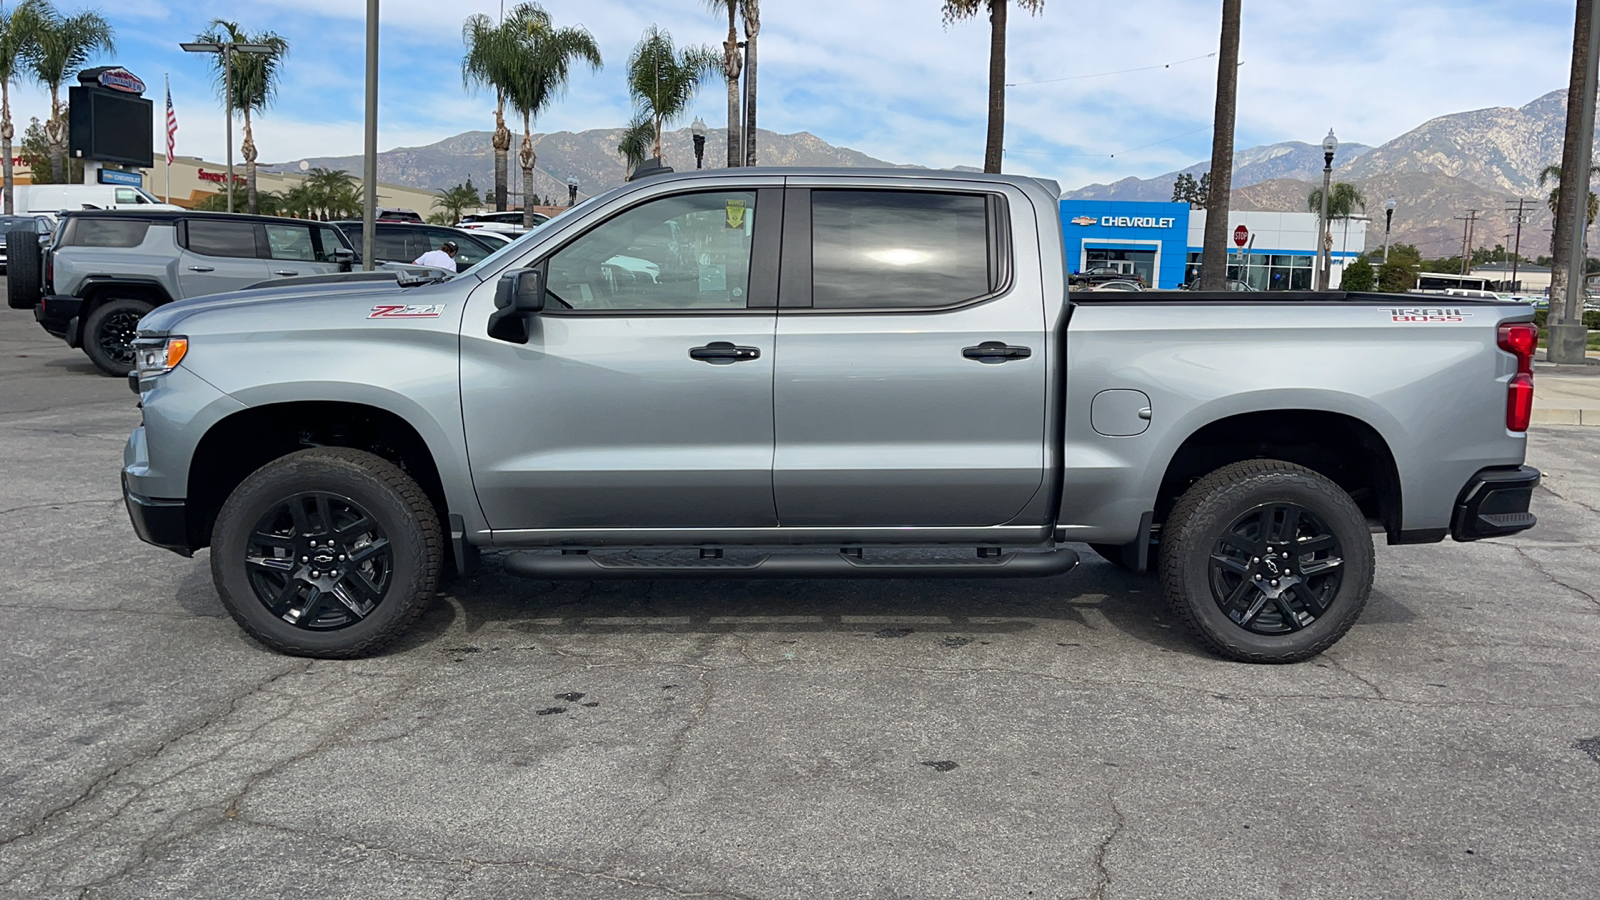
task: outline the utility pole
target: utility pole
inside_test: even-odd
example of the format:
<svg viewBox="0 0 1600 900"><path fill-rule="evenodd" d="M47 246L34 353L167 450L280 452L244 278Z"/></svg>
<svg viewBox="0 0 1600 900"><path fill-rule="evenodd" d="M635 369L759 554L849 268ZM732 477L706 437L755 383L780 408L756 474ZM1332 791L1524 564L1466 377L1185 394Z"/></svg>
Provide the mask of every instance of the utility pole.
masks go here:
<svg viewBox="0 0 1600 900"><path fill-rule="evenodd" d="M1600 74L1600 15L1595 15L1595 0L1580 0L1576 5L1572 67L1568 93L1567 126L1563 147L1561 192L1557 212L1556 242L1565 242L1567 272L1563 309L1558 309L1555 293L1550 297L1548 361L1564 364L1584 364L1587 332L1582 320L1587 281L1586 232L1596 106L1596 87Z"/></svg>
<svg viewBox="0 0 1600 900"><path fill-rule="evenodd" d="M1472 236L1472 231L1477 215L1481 211L1477 209L1469 209L1466 216L1453 217L1464 222L1463 229L1463 239L1462 266L1460 274L1464 277L1470 273L1470 259Z"/></svg>
<svg viewBox="0 0 1600 900"><path fill-rule="evenodd" d="M362 271L374 271L377 166L378 64L379 40L379 0L367 0L366 27L364 150L363 160L364 182L362 246Z"/></svg>
<svg viewBox="0 0 1600 900"><path fill-rule="evenodd" d="M1525 216L1525 208L1529 201L1525 199L1519 198L1513 214L1513 223L1515 227L1515 235L1512 247L1512 271L1511 275L1512 291L1519 290L1516 286L1519 260L1520 256L1520 235ZM1512 212L1511 208L1507 206L1507 212Z"/></svg>

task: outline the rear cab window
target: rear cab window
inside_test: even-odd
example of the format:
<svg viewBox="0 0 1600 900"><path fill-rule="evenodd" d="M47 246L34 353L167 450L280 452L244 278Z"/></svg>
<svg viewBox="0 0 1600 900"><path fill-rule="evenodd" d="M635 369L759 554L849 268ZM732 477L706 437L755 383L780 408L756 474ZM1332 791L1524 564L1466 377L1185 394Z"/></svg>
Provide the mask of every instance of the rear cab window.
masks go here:
<svg viewBox="0 0 1600 900"><path fill-rule="evenodd" d="M810 190L811 307L820 310L905 310L951 308L1000 292L1005 278L1004 201L999 195L938 190Z"/></svg>

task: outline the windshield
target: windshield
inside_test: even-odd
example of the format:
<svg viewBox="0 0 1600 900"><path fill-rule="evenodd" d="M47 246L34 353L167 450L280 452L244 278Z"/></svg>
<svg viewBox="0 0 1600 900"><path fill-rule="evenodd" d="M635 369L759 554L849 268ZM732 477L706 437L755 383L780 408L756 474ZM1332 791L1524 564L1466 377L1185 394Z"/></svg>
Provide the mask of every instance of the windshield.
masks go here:
<svg viewBox="0 0 1600 900"><path fill-rule="evenodd" d="M551 219L547 219L492 253L474 266L474 270L487 272L500 265L509 259L521 253L531 239L541 234L541 230ZM610 196L611 191L603 194L592 196L563 212L562 215L570 216L593 204L598 200Z"/></svg>

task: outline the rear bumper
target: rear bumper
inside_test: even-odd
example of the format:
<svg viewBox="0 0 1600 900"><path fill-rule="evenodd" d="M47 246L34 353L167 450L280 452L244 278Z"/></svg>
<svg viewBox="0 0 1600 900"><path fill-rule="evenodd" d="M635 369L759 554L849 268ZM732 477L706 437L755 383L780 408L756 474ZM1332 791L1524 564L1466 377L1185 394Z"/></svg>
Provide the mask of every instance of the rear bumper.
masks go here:
<svg viewBox="0 0 1600 900"><path fill-rule="evenodd" d="M1459 496L1452 519L1451 536L1458 541L1469 541L1512 534L1534 527L1537 520L1529 510L1533 490L1540 482L1540 472L1532 466L1481 469L1466 485Z"/></svg>
<svg viewBox="0 0 1600 900"><path fill-rule="evenodd" d="M137 536L145 542L170 550L186 557L193 556L187 537L187 513L185 500L166 500L142 497L129 489L126 473L122 478L125 504Z"/></svg>
<svg viewBox="0 0 1600 900"><path fill-rule="evenodd" d="M79 298L65 295L52 295L46 294L34 309L36 321L49 333L68 342L70 346L77 347L81 345L80 313L83 301Z"/></svg>

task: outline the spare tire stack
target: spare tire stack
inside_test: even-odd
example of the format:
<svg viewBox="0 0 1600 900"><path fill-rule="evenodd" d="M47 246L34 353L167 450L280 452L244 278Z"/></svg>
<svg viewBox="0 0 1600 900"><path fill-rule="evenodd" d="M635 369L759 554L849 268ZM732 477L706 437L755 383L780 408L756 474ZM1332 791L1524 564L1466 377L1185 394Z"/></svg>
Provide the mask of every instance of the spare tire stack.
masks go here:
<svg viewBox="0 0 1600 900"><path fill-rule="evenodd" d="M31 309L40 302L43 292L43 252L39 242L39 235L31 229L11 231L7 233L7 297L9 306L14 309Z"/></svg>

